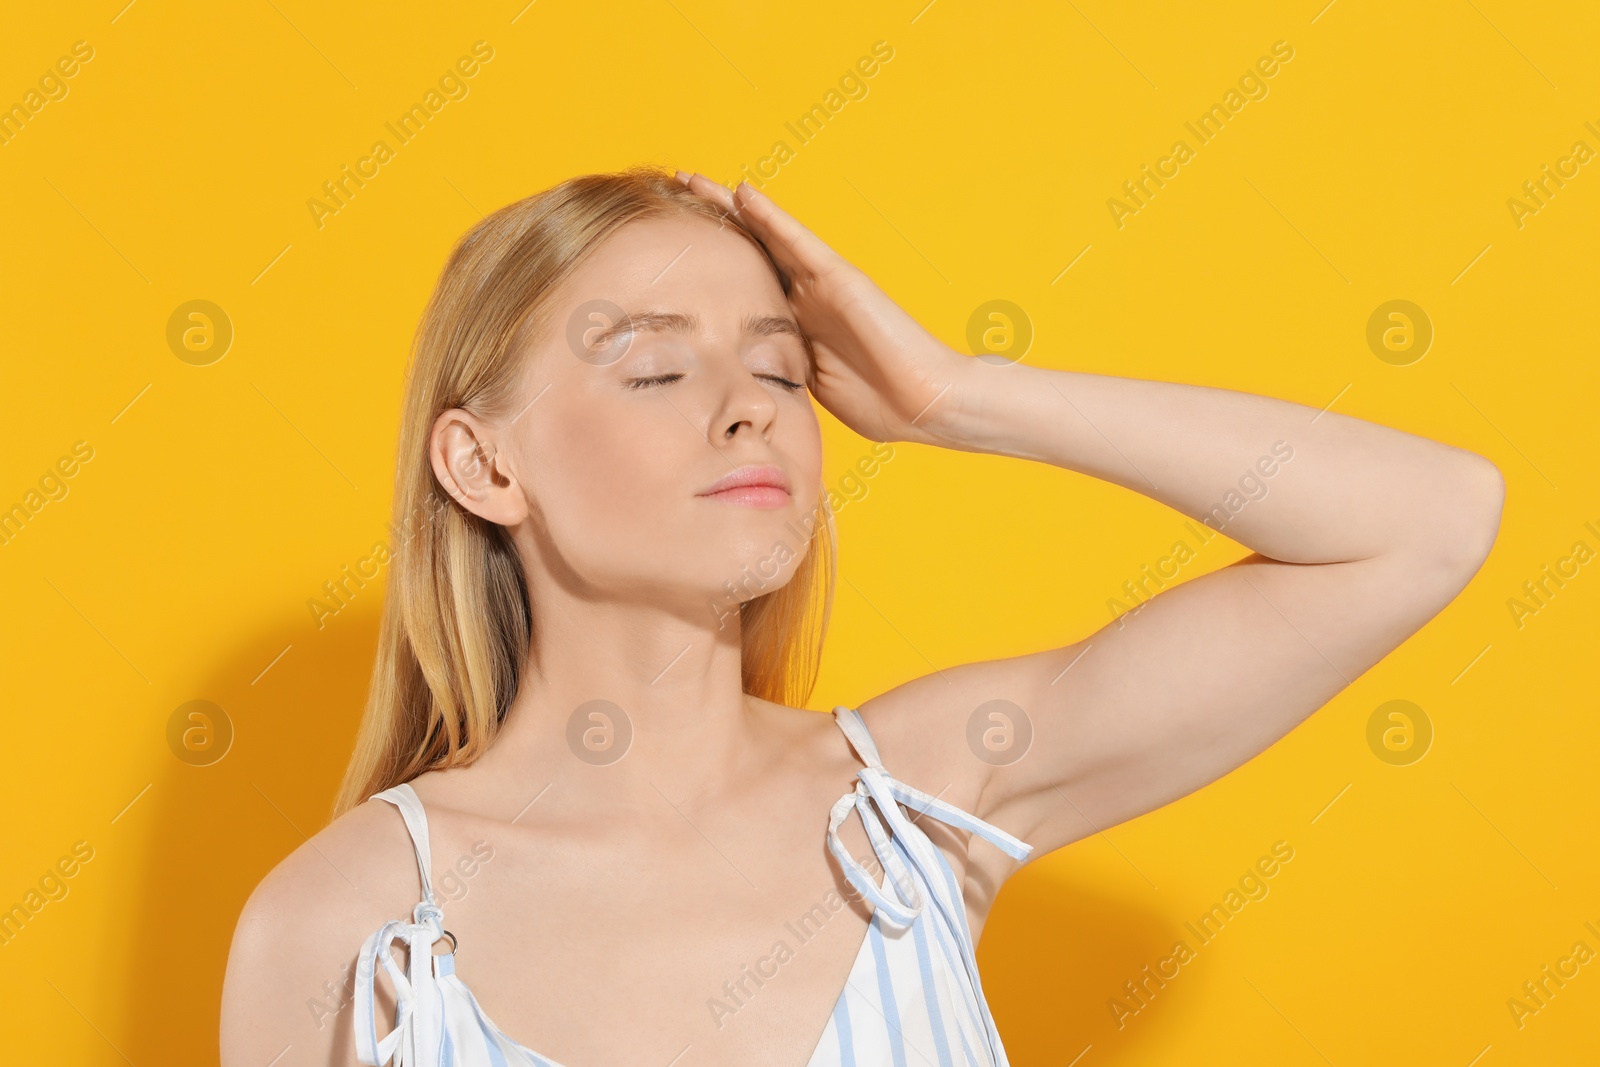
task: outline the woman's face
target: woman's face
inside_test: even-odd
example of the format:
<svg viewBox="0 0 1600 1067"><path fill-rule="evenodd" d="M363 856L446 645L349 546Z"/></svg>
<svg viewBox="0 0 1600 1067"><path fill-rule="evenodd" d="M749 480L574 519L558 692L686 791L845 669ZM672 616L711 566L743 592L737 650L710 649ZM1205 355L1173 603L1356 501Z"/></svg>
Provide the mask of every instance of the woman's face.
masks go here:
<svg viewBox="0 0 1600 1067"><path fill-rule="evenodd" d="M724 616L739 603L787 583L807 549L821 487L821 431L807 388L808 355L783 292L763 254L742 235L701 217L669 217L636 221L615 232L555 294L550 325L527 352L524 387L513 416L497 428L526 508L528 544L549 574L578 595L651 601ZM784 489L750 489L706 495L720 480L751 467L775 468Z"/></svg>

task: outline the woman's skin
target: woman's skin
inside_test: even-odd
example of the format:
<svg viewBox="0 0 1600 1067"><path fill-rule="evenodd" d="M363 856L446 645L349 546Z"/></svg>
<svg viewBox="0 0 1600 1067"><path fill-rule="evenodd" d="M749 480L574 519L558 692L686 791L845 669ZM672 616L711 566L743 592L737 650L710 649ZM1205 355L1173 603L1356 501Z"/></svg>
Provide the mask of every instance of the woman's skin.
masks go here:
<svg viewBox="0 0 1600 1067"><path fill-rule="evenodd" d="M633 222L614 234L557 295L558 325L588 300L607 299L636 317L617 360L574 358L561 328L531 346L518 414L498 422L453 409L434 425L431 458L438 480L465 509L508 527L522 556L536 619L526 678L494 747L473 766L423 774L412 782L428 813L445 926L459 938L457 971L506 1034L568 1066L806 1064L853 962L870 915L824 846L827 812L861 767L831 716L769 703L743 693L731 582L795 544L821 488L821 437L811 397L860 436L1036 460L1117 483L1200 520L1281 440L1294 452L1224 531L1253 555L1160 593L1139 610L1061 649L940 669L857 705L894 777L966 809L1035 845L1031 860L1198 789L1265 749L1424 625L1468 583L1494 543L1505 489L1497 468L1475 453L1330 411L1231 390L978 361L951 350L761 192L681 175L691 189L740 214L792 283L787 298L758 251L729 229L687 217ZM414 856L396 809L370 800L325 828L268 874L244 908L222 997L224 1067L356 1064L349 1001L336 994L364 937L420 899ZM975 939L999 888L1021 865L982 842L925 817L918 820L962 880ZM758 963L830 891L853 900L720 1022L707 1005ZM1034 735L1026 756L1004 767L977 758L965 740L974 708L999 698L1023 708ZM566 740L573 710L598 697L622 707L634 733L625 758L601 767L576 756ZM746 463L780 466L793 491L774 508L697 495ZM646 328L645 309L695 316L694 334ZM850 853L877 870L858 818L839 830ZM379 979L379 1032L393 1018L394 998ZM458 859L478 860L491 858L445 885Z"/></svg>

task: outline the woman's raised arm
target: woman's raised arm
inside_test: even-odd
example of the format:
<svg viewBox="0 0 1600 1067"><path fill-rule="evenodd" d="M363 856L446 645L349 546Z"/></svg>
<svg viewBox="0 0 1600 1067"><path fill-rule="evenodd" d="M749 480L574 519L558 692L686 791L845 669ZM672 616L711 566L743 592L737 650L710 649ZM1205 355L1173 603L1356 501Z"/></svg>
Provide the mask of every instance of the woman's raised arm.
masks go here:
<svg viewBox="0 0 1600 1067"><path fill-rule="evenodd" d="M1323 705L1450 603L1483 563L1498 531L1505 486L1497 467L1476 453L1354 417L1236 390L988 362L964 356L939 343L865 277L762 194L742 185L736 196L698 176L693 187L725 200L762 238L788 278L791 301L815 348L813 394L844 423L873 440L903 440L1032 460L1097 477L1145 494L1249 547L1251 557L1165 590L1083 640L1050 651L938 670L861 705L887 763L922 766L931 790L946 781L979 800L977 813L1036 845L1033 858L1189 793L1247 761ZM965 741L976 708L997 699L1015 706L1032 735L1025 756L1010 763L980 759ZM975 850L996 886L1016 863L994 850ZM1013 503L1017 521L1027 521L1026 502Z"/></svg>
<svg viewBox="0 0 1600 1067"><path fill-rule="evenodd" d="M975 707L1005 699L1022 711L1033 737L1024 758L991 766L978 758L983 814L1035 845L1039 855L1188 794L1262 751L1364 673L1451 602L1486 558L1498 529L1505 487L1497 467L1477 454L1360 419L1234 390L1017 366L1001 367L973 360L951 389L943 414L928 420L930 433L949 447L1031 459L1097 476L1147 495L1255 550L1247 559L1159 592L1085 639L1060 649L944 670L880 697L889 733L916 734L898 721L932 713L948 731L963 731Z"/></svg>

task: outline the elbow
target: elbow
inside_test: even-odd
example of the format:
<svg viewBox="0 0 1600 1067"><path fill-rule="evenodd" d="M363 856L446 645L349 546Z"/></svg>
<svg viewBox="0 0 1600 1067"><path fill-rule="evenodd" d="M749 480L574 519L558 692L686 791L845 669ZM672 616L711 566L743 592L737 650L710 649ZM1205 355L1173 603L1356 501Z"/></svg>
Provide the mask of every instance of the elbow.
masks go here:
<svg viewBox="0 0 1600 1067"><path fill-rule="evenodd" d="M1505 479L1495 463L1480 455L1472 454L1457 488L1447 499L1448 516L1441 516L1437 526L1441 539L1438 548L1438 557L1465 582L1475 575L1487 558L1498 536L1506 493Z"/></svg>

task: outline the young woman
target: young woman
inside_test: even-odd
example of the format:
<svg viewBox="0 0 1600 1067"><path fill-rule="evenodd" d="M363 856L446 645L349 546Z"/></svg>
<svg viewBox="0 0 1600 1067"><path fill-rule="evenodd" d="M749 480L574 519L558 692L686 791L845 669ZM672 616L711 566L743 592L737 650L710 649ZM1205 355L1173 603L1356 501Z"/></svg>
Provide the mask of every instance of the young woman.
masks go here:
<svg viewBox="0 0 1600 1067"><path fill-rule="evenodd" d="M666 1065L1006 1064L972 950L997 891L1024 863L1194 791L1263 751L1449 604L1483 562L1497 533L1504 486L1496 466L1468 451L1327 410L1232 390L988 362L953 352L761 191L644 170L576 178L489 215L454 248L420 326L406 390L395 501L399 528L369 705L333 821L264 878L239 918L222 1001L224 1067L354 1064ZM1030 459L1105 479L1220 527L1254 555L1169 589L1096 633L1058 649L940 669L831 715L806 710L831 595L832 539L814 399L861 437ZM1244 502L1236 487L1270 478L1271 494Z"/></svg>

